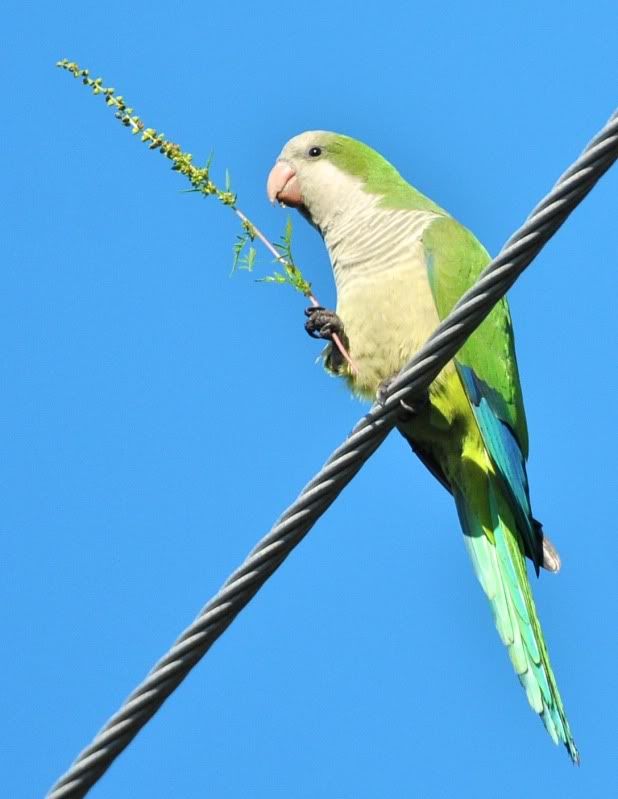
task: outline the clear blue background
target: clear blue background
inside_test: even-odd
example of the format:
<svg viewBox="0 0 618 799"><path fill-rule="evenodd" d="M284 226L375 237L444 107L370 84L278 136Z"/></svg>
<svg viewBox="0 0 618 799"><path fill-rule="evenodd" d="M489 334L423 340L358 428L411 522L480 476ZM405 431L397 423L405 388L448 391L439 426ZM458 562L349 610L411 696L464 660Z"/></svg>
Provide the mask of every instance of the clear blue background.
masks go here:
<svg viewBox="0 0 618 799"><path fill-rule="evenodd" d="M306 128L333 128L366 140L389 157L409 179L473 229L494 253L612 112L618 100L618 11L615 2L426 4L385 2L364 10L356 3L156 4L139 2L94 4L10 3L3 13L2 182L2 411L0 599L2 606L0 786L5 797L41 796L298 492L364 410L314 363L320 346L303 333L303 299L287 288L259 285L246 273L229 278L236 221L221 205L181 192L183 181L117 123L103 102L52 65L60 57L72 58L117 88L149 123L204 160L214 147L218 179L229 166L243 208L275 239L282 231L286 213L267 204L263 183L284 141ZM451 500L395 435L388 440L297 550L94 789L92 797L261 797L359 799L387 796L456 797L606 797L616 787L616 297L618 172L616 167L586 200L511 292L532 443L530 469L534 508L563 555L563 572L534 582L539 608L583 764L576 771L528 708L467 560ZM318 236L299 218L295 230L295 252L324 305L335 304L328 260ZM265 256L257 272L272 269Z"/></svg>

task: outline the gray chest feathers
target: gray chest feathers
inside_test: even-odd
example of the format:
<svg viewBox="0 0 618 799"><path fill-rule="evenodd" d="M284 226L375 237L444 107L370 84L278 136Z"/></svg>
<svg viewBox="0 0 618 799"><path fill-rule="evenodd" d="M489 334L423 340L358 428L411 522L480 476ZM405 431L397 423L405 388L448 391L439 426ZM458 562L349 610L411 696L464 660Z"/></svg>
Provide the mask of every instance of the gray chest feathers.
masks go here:
<svg viewBox="0 0 618 799"><path fill-rule="evenodd" d="M331 224L325 233L325 241L331 258L337 289L337 312L342 320L349 342L350 354L359 371L350 381L355 391L372 399L381 382L398 372L426 340L439 321L428 278L421 240L423 231L437 215L428 211L389 210L378 207L379 198L365 194L354 213L350 207Z"/></svg>

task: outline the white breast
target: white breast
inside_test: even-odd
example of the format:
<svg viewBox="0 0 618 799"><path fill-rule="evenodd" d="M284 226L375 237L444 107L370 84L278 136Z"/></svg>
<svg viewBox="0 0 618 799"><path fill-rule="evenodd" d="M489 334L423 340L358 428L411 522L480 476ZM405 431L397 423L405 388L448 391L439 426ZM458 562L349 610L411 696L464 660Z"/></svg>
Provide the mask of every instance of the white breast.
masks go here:
<svg viewBox="0 0 618 799"><path fill-rule="evenodd" d="M379 197L361 192L353 192L353 201L325 230L325 240L331 258L337 287L337 312L343 322L349 341L350 354L360 371L352 380L355 391L373 398L381 382L396 373L422 345L439 322L428 279L422 248L421 234L437 215L428 211L388 210L379 207Z"/></svg>

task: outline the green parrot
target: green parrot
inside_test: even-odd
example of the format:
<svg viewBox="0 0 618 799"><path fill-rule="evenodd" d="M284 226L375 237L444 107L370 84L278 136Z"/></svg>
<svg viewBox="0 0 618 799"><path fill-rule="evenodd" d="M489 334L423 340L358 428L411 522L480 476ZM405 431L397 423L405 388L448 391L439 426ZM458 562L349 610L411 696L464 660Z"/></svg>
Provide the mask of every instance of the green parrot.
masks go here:
<svg viewBox="0 0 618 799"><path fill-rule="evenodd" d="M331 340L324 353L325 368L344 378L355 395L374 401L381 388L409 361L491 259L473 234L406 181L379 153L353 138L331 132L309 131L292 138L284 147L269 176L267 190L270 199L298 209L323 237L331 260L337 291L336 312L309 307L306 328L311 335ZM574 764L579 758L550 662L528 579L525 557L531 560L538 576L540 566L555 572L561 567L558 555L532 514L525 463L528 453L528 436L515 352L512 324L507 301L502 299L430 386L427 401L409 409L397 427L423 462L453 495L474 570L491 604L496 626L532 708L538 713L555 743L563 742ZM354 364L350 366L331 341L336 332Z"/></svg>

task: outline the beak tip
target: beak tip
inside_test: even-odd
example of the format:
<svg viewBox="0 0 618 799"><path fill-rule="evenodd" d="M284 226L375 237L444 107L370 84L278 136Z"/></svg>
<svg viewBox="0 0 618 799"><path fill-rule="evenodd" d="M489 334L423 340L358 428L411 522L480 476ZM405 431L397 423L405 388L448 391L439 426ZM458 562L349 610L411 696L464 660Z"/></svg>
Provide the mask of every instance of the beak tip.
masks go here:
<svg viewBox="0 0 618 799"><path fill-rule="evenodd" d="M279 205L285 207L288 203L283 201L288 200L286 193L291 180L295 177L295 173L292 167L285 162L278 160L271 171L267 183L267 196L271 204L279 203Z"/></svg>

